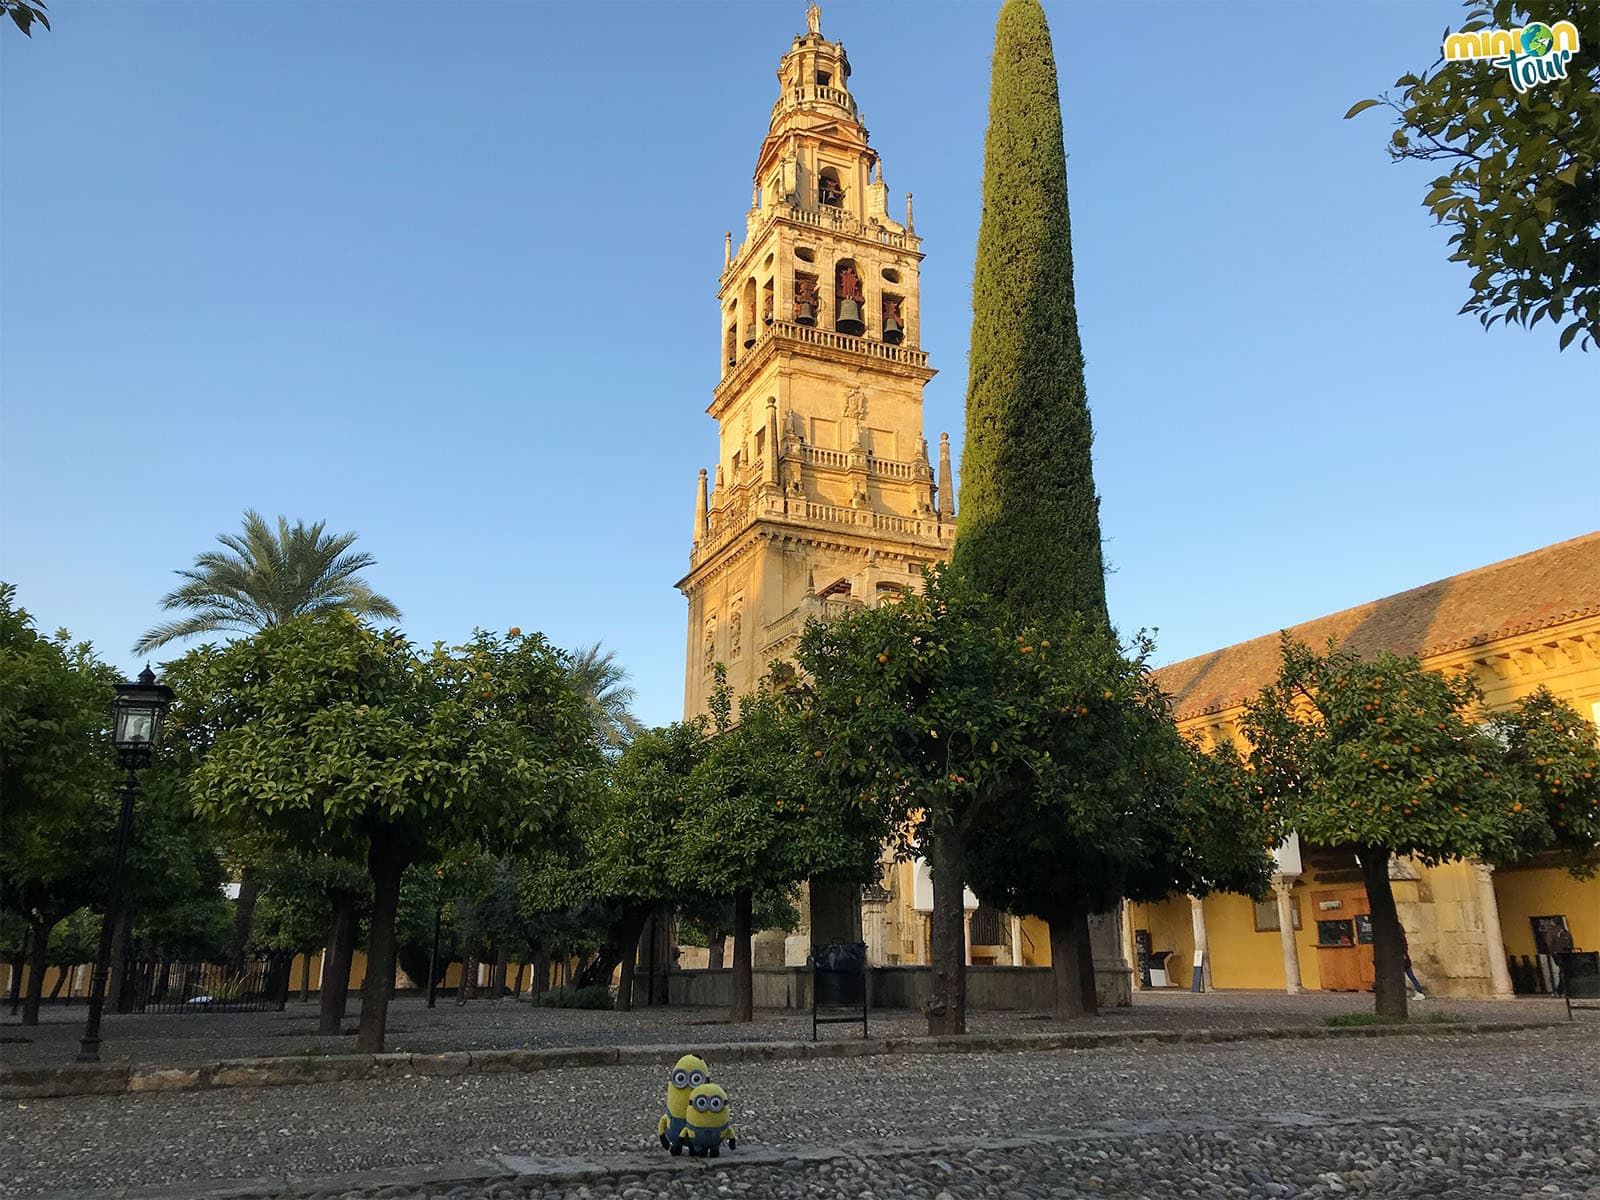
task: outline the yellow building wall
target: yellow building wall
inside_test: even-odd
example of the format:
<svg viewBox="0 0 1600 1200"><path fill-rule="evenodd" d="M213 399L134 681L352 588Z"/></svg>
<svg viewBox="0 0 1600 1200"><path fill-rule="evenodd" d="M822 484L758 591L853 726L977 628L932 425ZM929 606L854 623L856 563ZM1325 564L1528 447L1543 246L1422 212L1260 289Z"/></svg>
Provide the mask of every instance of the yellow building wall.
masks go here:
<svg viewBox="0 0 1600 1200"><path fill-rule="evenodd" d="M1600 877L1579 881L1561 867L1499 870L1494 877L1506 952L1511 955L1533 957L1536 951L1529 919L1534 916L1560 914L1566 917L1575 949L1590 950L1600 949Z"/></svg>

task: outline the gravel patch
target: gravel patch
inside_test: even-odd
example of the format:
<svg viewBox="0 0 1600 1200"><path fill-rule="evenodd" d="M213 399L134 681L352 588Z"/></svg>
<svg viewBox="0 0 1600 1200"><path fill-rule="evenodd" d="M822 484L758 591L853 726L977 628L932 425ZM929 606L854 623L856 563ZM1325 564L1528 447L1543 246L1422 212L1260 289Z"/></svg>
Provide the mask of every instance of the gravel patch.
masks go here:
<svg viewBox="0 0 1600 1200"><path fill-rule="evenodd" d="M447 996L431 1011L420 998L406 996L390 1004L388 1051L429 1053L479 1049L539 1049L571 1046L668 1044L687 1039L707 1042L810 1040L810 1013L763 1009L752 1024L728 1024L721 1008L646 1008L627 1013L539 1008L516 1000L480 1000L459 1007ZM102 1062L181 1066L239 1058L352 1053L358 1004L353 1001L344 1037L318 1037L315 1006L291 1000L284 1012L245 1014L108 1015L104 1020ZM973 1011L968 1017L972 1033L1030 1033L1047 1029L1120 1030L1230 1029L1267 1026L1320 1025L1334 1014L1372 1011L1369 995L1322 993L1215 992L1201 995L1172 991L1136 993L1132 1007L1105 1010L1100 1017L1065 1023L1045 1022L1038 1013ZM14 1018L0 1019L0 1064L8 1066L63 1065L75 1060L85 1012L83 1005L46 1006L39 1027L21 1027ZM1512 1001L1430 1000L1414 1007L1417 1018L1440 1014L1472 1021L1517 1022L1567 1019L1564 1003L1547 997ZM871 1013L872 1036L918 1035L927 1032L922 1016L900 1009ZM822 1026L824 1040L859 1038L859 1030L849 1025Z"/></svg>
<svg viewBox="0 0 1600 1200"><path fill-rule="evenodd" d="M1591 1024L1459 1037L1126 1046L1097 1050L740 1063L716 1074L732 1096L741 1150L774 1155L890 1143L918 1147L893 1164L859 1167L843 1162L774 1166L667 1163L651 1142L663 1095L657 1067L621 1066L514 1075L399 1077L379 1087L356 1084L41 1100L7 1104L0 1188L18 1196L73 1190L268 1178L290 1183L338 1174L495 1156L628 1155L641 1172L633 1184L597 1181L533 1191L500 1184L507 1196L780 1195L849 1195L884 1200L970 1196L1187 1195L1569 1195L1600 1198L1600 1161L1576 1151L1600 1145L1600 1040ZM982 1149L986 1138L1045 1138L1038 1146ZM939 1158L942 1180L905 1165ZM1100 1141L1059 1142L1092 1129ZM403 1185L394 1195L432 1195Z"/></svg>

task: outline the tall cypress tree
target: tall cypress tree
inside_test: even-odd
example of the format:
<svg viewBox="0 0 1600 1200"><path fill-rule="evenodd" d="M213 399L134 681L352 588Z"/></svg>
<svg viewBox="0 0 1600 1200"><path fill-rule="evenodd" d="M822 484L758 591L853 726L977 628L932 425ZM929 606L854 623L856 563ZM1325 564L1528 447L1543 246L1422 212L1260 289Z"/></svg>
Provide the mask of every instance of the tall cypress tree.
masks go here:
<svg viewBox="0 0 1600 1200"><path fill-rule="evenodd" d="M1064 143L1056 67L1046 18L1038 0L1005 0L997 22L983 186L983 210L975 270L960 514L953 560L959 575L1000 602L1014 621L1071 619L1077 613L1109 634L1098 506L1091 460L1092 432L1075 304ZM1095 1012L1096 989L1087 913L1051 925L1058 1012Z"/></svg>
<svg viewBox="0 0 1600 1200"><path fill-rule="evenodd" d="M959 572L1023 619L1092 614L1105 621L1106 605L1098 505L1090 463L1092 437L1074 295L1064 144L1056 70L1046 18L1038 0L1006 0L999 15L992 72L990 116L986 144L982 220L976 259L959 524L953 559Z"/></svg>

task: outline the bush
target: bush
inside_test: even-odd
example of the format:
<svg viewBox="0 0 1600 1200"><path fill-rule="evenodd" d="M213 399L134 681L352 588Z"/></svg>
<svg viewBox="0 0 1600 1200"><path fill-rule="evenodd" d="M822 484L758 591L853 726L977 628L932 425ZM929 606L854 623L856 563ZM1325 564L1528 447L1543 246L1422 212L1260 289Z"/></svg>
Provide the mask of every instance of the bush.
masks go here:
<svg viewBox="0 0 1600 1200"><path fill-rule="evenodd" d="M581 988L562 987L545 991L536 998L534 1003L542 1007L611 1010L614 1006L609 987L599 985Z"/></svg>
<svg viewBox="0 0 1600 1200"><path fill-rule="evenodd" d="M1399 1024L1434 1024L1459 1022L1460 1018L1449 1014L1434 1012L1402 1018L1391 1017L1371 1012L1356 1012L1337 1015L1326 1019L1326 1024L1333 1027L1352 1027Z"/></svg>

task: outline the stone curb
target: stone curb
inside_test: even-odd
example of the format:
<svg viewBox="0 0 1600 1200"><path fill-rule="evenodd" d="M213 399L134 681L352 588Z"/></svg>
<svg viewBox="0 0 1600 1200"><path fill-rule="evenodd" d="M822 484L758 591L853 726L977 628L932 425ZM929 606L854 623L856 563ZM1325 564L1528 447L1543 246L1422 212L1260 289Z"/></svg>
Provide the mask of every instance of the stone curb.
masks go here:
<svg viewBox="0 0 1600 1200"><path fill-rule="evenodd" d="M444 1052L270 1057L227 1060L197 1066L83 1065L0 1068L0 1100L382 1080L398 1076L527 1073L568 1068L671 1063L683 1052L681 1044ZM740 1042L696 1045L700 1053L718 1062L839 1058L903 1054L942 1054L1087 1049L1140 1044L1211 1044L1258 1040L1325 1039L1507 1032L1565 1026L1566 1021L1474 1022L1339 1027L1313 1026L984 1035L910 1036L818 1042Z"/></svg>
<svg viewBox="0 0 1600 1200"><path fill-rule="evenodd" d="M716 1160L668 1157L652 1151L608 1155L535 1157L512 1155L431 1165L402 1165L300 1180L258 1178L56 1193L56 1200L332 1200L356 1192L374 1199L415 1195L425 1189L558 1188L626 1176L646 1176L669 1172L730 1171L777 1167L797 1172L844 1160L929 1159L944 1167L942 1159L1032 1149L1042 1149L1136 1136L1147 1138L1228 1130L1232 1123L1222 1116L1142 1122L1136 1128L1117 1120L1064 1132L1007 1137L964 1137L958 1147L919 1140L896 1140L802 1148L751 1147L734 1151ZM1357 1127L1371 1122L1425 1129L1431 1124L1493 1119L1495 1108L1311 1118L1291 1112L1263 1120L1265 1125L1291 1132L1306 1125ZM1515 1101L1520 1111L1562 1112L1600 1108L1600 1098L1567 1096L1533 1100L1522 1096Z"/></svg>

